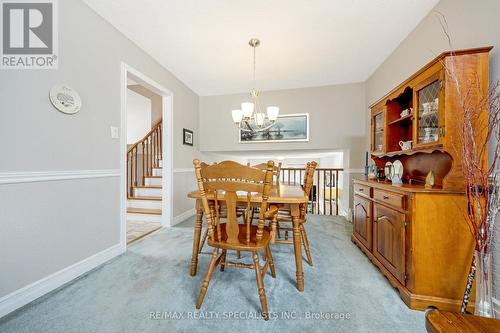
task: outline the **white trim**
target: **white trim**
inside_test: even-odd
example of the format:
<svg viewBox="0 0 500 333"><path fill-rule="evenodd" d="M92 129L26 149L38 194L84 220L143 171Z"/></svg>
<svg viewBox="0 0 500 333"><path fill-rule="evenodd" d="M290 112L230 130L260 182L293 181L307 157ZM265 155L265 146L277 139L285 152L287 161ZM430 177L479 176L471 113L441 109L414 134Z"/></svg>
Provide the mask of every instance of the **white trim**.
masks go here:
<svg viewBox="0 0 500 333"><path fill-rule="evenodd" d="M113 246L50 275L0 298L0 318L17 309L50 292L99 266L113 258L123 253L124 249L119 243Z"/></svg>
<svg viewBox="0 0 500 333"><path fill-rule="evenodd" d="M495 312L495 316L496 318L500 318L500 300L497 299L493 297L492 299L493 307L493 311Z"/></svg>
<svg viewBox="0 0 500 333"><path fill-rule="evenodd" d="M181 173L194 172L194 168L174 168L173 171L173 173Z"/></svg>
<svg viewBox="0 0 500 333"><path fill-rule="evenodd" d="M173 94L172 92L122 61L121 64L121 84L120 88L121 96L121 128L120 151L120 176L121 180L120 197L120 209L121 213L120 234L120 244L126 249L126 222L127 178L126 155L127 148L126 139L126 131L127 121L126 117L127 95L127 80L129 76L135 81L139 83L148 89L162 96L162 120L163 136L162 134L163 145L162 182L163 180L162 189L162 227L169 227L173 221L173 121Z"/></svg>
<svg viewBox="0 0 500 333"><path fill-rule="evenodd" d="M346 169L341 172L344 172L346 174L355 173L359 174L363 174L365 172L364 169Z"/></svg>
<svg viewBox="0 0 500 333"><path fill-rule="evenodd" d="M51 171L38 171L16 172L0 172L0 184L26 183L31 182L51 181L75 179L101 178L110 177L115 177L120 176L120 169L103 169L101 170L73 170Z"/></svg>
<svg viewBox="0 0 500 333"><path fill-rule="evenodd" d="M192 208L174 217L173 221L172 226L177 224L196 214L196 209L194 208Z"/></svg>

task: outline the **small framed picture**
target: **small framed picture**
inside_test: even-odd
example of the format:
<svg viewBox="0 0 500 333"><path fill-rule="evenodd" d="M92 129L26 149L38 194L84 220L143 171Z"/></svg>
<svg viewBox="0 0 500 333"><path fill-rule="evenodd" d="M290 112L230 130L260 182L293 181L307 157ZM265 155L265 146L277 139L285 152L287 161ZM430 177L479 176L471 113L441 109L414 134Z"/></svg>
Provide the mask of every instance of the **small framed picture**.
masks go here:
<svg viewBox="0 0 500 333"><path fill-rule="evenodd" d="M193 146L193 131L189 130L184 128L183 131L183 144Z"/></svg>

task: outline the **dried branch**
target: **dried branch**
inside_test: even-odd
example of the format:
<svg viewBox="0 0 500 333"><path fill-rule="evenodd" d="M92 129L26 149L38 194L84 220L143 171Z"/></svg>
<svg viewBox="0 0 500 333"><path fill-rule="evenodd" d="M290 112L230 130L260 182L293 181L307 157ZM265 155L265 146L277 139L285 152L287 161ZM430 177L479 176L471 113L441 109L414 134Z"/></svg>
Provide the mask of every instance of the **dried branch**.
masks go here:
<svg viewBox="0 0 500 333"><path fill-rule="evenodd" d="M458 72L456 57L453 51L451 51L451 55L446 62L441 62L457 94L459 110L455 110L464 118L456 122L457 140L454 140L454 148L458 156L462 156L460 162L465 183L465 192L467 200L467 218L468 224L475 241L475 249L483 253L490 253L492 236L495 221L495 217L498 211L498 162L500 155L500 85L498 81L491 84L488 90L483 86L476 73L469 78L465 79ZM437 13L438 20L451 50L453 50L451 37L446 20L443 14Z"/></svg>

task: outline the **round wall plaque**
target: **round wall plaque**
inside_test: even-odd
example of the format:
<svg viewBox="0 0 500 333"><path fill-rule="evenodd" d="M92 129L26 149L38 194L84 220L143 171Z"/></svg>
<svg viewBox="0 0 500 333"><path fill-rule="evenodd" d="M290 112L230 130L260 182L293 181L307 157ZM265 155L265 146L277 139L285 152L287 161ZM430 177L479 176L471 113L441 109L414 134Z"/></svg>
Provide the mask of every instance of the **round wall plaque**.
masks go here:
<svg viewBox="0 0 500 333"><path fill-rule="evenodd" d="M58 110L66 114L75 114L81 109L82 103L81 99L79 95L75 90L68 86L63 84L57 84L51 88L49 96L52 104Z"/></svg>

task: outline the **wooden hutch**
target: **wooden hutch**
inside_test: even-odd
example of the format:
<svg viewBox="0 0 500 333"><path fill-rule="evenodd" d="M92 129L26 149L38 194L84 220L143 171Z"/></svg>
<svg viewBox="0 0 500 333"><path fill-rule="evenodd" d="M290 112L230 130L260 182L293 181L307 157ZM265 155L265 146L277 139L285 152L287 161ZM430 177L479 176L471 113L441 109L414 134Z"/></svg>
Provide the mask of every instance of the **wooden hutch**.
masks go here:
<svg viewBox="0 0 500 333"><path fill-rule="evenodd" d="M402 299L410 308L422 310L430 306L445 310L459 311L473 254L473 239L465 219L466 200L464 193L464 184L459 161L460 157L454 147L458 142L455 122L461 119L456 89L446 69L454 62L458 79L463 88L473 80L479 80L481 89L486 91L488 87L489 53L492 47L472 49L443 53L370 107L371 111L371 156L379 168L383 168L386 162L400 160L404 166L403 185L393 185L388 180L354 179L354 223L352 240L382 272L399 292ZM424 187L426 175L431 171L435 174L435 187L428 189ZM411 149L401 150L399 141L413 140ZM407 116L403 111L407 109L411 111Z"/></svg>

